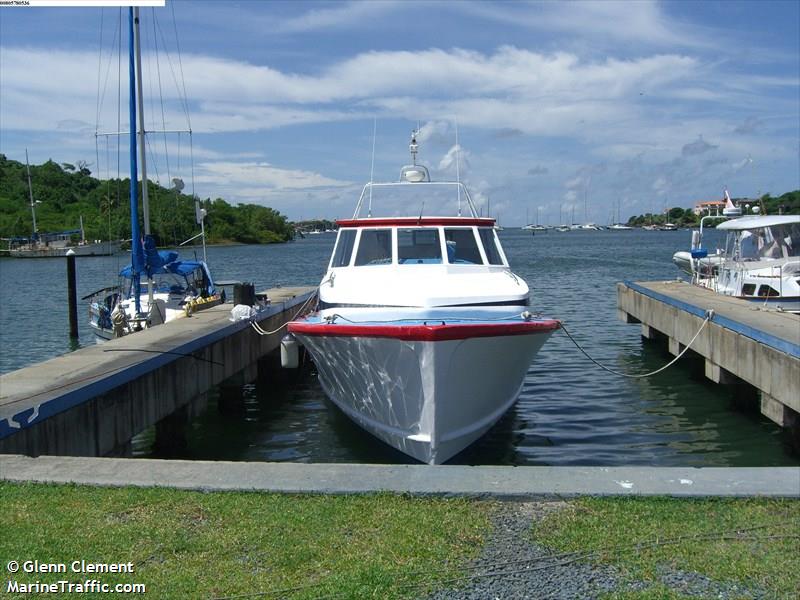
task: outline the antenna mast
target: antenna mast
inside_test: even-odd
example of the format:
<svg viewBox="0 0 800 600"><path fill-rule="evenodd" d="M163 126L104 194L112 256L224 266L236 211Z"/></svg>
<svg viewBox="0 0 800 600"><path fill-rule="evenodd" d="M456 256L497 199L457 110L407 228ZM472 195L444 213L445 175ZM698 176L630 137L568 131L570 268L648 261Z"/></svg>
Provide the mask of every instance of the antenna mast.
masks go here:
<svg viewBox="0 0 800 600"><path fill-rule="evenodd" d="M370 179L369 196L368 217L371 217L372 199L372 187L374 172L374 167L375 149L376 139L377 119L378 118L374 117L373 129L372 152L371 164Z"/></svg>
<svg viewBox="0 0 800 600"><path fill-rule="evenodd" d="M139 7L134 7L134 34L136 61L137 89L138 112L139 118L139 147L142 183L142 199L144 230L144 235L150 235L149 207L146 162L145 131L145 122L143 100L143 86L141 56L141 51L139 21Z"/></svg>
<svg viewBox="0 0 800 600"><path fill-rule="evenodd" d="M38 230L36 222L35 207L35 203L32 192L32 188L30 172L28 154L27 147L25 151L26 155L26 167L28 184L29 192L30 203L32 215L33 229L34 238L38 238L37 234Z"/></svg>
<svg viewBox="0 0 800 600"><path fill-rule="evenodd" d="M460 181L460 149L458 133L458 123L456 117L455 122L456 152L456 161L457 183L457 187L458 201L457 205L458 209L458 216L461 216L462 213L461 208L461 196L460 192L461 188Z"/></svg>

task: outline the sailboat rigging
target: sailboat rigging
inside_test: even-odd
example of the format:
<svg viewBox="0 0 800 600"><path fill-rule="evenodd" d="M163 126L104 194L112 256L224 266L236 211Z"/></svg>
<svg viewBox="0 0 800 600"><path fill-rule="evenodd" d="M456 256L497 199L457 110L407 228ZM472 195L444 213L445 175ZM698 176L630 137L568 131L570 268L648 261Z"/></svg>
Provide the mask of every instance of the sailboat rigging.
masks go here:
<svg viewBox="0 0 800 600"><path fill-rule="evenodd" d="M143 105L141 49L138 8L132 6L129 10L129 101L130 141L129 152L130 164L131 264L120 271L121 285L114 287L104 288L85 297L90 301L90 324L98 337L109 339L190 315L192 311L216 305L225 300L217 291L205 260L201 261L180 260L176 251L158 251L155 239L150 230L150 222L145 145L145 123ZM139 174L141 174L143 231L139 223ZM202 219L206 212L196 207L203 237L204 229ZM142 290L143 279L147 290Z"/></svg>

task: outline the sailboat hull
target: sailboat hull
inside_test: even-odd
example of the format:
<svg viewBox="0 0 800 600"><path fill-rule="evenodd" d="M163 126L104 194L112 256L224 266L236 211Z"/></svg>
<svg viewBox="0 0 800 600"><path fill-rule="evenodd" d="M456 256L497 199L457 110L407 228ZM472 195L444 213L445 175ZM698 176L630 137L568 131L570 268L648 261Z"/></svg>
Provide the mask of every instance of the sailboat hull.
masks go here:
<svg viewBox="0 0 800 600"><path fill-rule="evenodd" d="M9 250L9 256L17 258L43 258L62 257L66 256L68 251L72 250L75 256L107 256L117 254L120 250L121 242L117 241L108 242L91 243L74 246L68 246L56 247L48 246L17 248Z"/></svg>

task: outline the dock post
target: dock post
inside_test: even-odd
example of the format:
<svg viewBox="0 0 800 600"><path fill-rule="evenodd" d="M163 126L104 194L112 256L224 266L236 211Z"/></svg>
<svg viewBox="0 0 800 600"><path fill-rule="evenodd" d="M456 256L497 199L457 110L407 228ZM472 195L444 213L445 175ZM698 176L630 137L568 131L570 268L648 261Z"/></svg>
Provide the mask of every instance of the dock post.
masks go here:
<svg viewBox="0 0 800 600"><path fill-rule="evenodd" d="M67 263L68 304L69 310L69 332L70 338L78 338L77 296L75 257L75 252L71 249L66 253Z"/></svg>

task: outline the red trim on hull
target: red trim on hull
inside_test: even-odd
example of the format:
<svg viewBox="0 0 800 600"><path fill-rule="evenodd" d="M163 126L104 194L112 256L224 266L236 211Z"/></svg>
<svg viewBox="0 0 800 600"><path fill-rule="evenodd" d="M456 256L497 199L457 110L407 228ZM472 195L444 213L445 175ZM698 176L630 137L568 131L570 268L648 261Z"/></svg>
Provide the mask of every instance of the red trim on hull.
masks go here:
<svg viewBox="0 0 800 600"><path fill-rule="evenodd" d="M304 335L327 337L351 337L388 338L406 341L424 341L431 342L455 340L483 337L498 337L516 335L527 335L551 332L561 327L559 320L540 320L514 323L449 324L429 325L362 325L317 323L310 323L306 321L293 321L288 324L288 332Z"/></svg>
<svg viewBox="0 0 800 600"><path fill-rule="evenodd" d="M337 220L336 223L341 227L364 227L389 226L494 226L495 220L491 218L451 217L397 217L395 218L370 218Z"/></svg>

